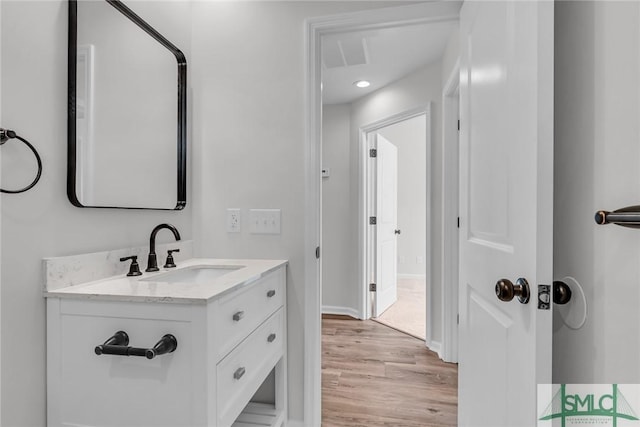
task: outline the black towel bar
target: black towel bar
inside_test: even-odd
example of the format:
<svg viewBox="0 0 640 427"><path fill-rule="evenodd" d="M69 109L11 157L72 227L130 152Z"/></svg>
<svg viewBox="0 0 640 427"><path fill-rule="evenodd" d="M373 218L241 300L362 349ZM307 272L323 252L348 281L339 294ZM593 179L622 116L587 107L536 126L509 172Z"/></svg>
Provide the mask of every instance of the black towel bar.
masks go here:
<svg viewBox="0 0 640 427"><path fill-rule="evenodd" d="M611 224L633 228L640 228L640 204L619 209L612 212L601 210L596 212L595 217L595 222L600 225Z"/></svg>

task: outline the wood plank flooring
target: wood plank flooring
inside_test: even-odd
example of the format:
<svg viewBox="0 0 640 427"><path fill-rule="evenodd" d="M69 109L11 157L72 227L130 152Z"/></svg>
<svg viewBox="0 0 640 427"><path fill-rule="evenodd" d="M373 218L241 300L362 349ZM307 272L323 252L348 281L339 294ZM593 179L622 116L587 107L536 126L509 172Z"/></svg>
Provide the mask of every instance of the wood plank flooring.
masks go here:
<svg viewBox="0 0 640 427"><path fill-rule="evenodd" d="M325 316L322 323L322 427L428 427L457 425L457 365L442 362L436 354L426 349L423 341L415 338L373 321L362 321L343 316Z"/></svg>

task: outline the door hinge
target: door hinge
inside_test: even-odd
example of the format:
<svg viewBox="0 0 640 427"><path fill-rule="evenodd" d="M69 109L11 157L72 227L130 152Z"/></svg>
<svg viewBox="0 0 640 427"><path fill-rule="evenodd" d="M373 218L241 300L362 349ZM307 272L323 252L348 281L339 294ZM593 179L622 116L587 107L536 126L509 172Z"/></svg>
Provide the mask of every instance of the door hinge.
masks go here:
<svg viewBox="0 0 640 427"><path fill-rule="evenodd" d="M320 246L316 247L315 253L316 259L319 259L320 257L320 247L318 247Z"/></svg>
<svg viewBox="0 0 640 427"><path fill-rule="evenodd" d="M369 287L369 291L375 292L377 291L377 287L376 283L370 283Z"/></svg>
<svg viewBox="0 0 640 427"><path fill-rule="evenodd" d="M373 216L369 217L369 224L372 225L376 225L377 223L377 218L376 216Z"/></svg>
<svg viewBox="0 0 640 427"><path fill-rule="evenodd" d="M375 158L377 157L377 149L370 149L369 154L370 157Z"/></svg>

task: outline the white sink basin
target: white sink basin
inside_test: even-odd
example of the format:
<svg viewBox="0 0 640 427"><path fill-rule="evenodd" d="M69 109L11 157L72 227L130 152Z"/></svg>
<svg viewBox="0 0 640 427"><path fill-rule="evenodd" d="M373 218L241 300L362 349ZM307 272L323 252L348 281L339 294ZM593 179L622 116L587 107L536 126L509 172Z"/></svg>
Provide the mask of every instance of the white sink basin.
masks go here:
<svg viewBox="0 0 640 427"><path fill-rule="evenodd" d="M207 284L216 279L226 274L230 273L239 269L244 268L244 266L193 266L157 275L149 278L139 279L142 281L150 281L168 283L185 283L202 285Z"/></svg>

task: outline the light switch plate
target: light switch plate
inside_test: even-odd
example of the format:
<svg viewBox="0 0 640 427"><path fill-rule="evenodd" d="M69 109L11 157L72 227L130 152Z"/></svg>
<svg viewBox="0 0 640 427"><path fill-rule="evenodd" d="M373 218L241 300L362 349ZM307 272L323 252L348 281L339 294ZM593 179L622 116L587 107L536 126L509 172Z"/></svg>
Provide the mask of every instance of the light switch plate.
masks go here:
<svg viewBox="0 0 640 427"><path fill-rule="evenodd" d="M281 234L281 209L250 209L249 215L250 229L250 233L255 234Z"/></svg>

